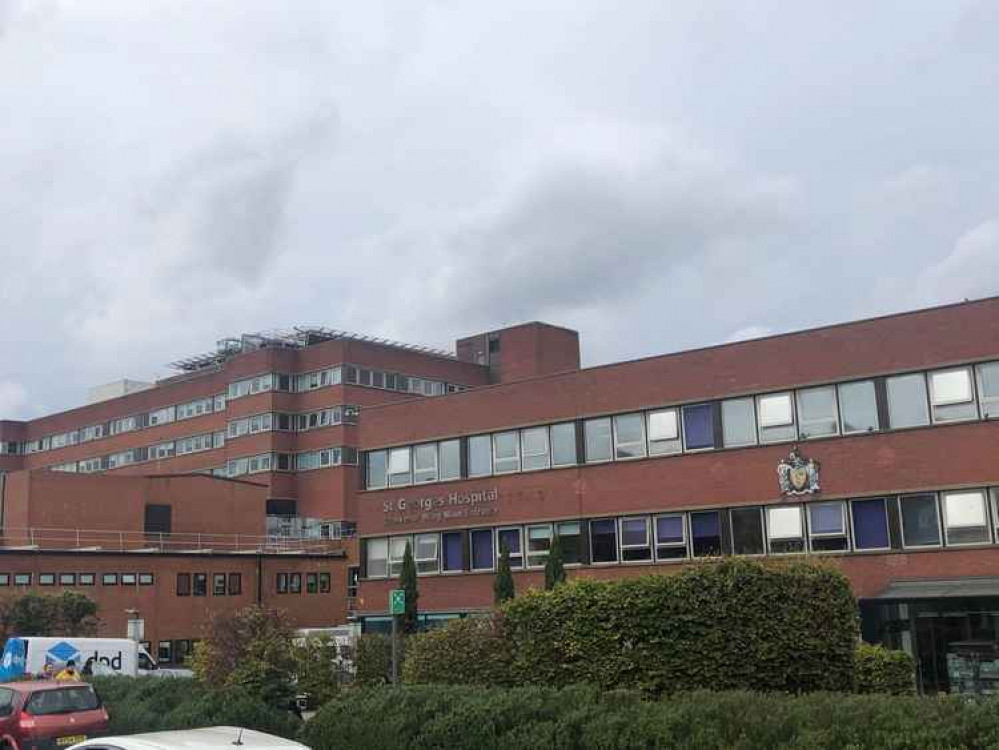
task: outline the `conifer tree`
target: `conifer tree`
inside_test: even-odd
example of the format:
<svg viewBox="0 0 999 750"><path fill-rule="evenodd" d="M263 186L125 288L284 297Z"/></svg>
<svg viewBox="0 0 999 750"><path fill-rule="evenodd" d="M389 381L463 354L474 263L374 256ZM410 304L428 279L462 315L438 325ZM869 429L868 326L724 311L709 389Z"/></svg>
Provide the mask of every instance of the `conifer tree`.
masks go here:
<svg viewBox="0 0 999 750"><path fill-rule="evenodd" d="M566 578L564 566L564 560L561 543L560 536L556 533L552 539L551 545L545 566L545 590L552 590L558 585L565 582Z"/></svg>
<svg viewBox="0 0 999 750"><path fill-rule="evenodd" d="M412 634L417 631L418 617L418 609L417 605L418 595L416 566L410 544L407 541L398 587L405 590L405 613L402 617L401 623L401 629L404 634Z"/></svg>
<svg viewBox="0 0 999 750"><path fill-rule="evenodd" d="M510 558L510 552L507 544L502 542L499 563L494 582L494 602L498 605L506 601L514 598L515 594L514 582L512 576Z"/></svg>

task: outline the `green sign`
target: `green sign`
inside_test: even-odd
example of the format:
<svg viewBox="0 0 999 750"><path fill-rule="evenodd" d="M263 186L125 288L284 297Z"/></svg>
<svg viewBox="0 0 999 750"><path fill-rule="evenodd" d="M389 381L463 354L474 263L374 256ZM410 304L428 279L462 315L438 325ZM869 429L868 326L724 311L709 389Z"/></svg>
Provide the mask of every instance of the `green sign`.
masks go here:
<svg viewBox="0 0 999 750"><path fill-rule="evenodd" d="M390 615L401 615L405 614L406 600L406 593L404 589L395 589L390 591Z"/></svg>

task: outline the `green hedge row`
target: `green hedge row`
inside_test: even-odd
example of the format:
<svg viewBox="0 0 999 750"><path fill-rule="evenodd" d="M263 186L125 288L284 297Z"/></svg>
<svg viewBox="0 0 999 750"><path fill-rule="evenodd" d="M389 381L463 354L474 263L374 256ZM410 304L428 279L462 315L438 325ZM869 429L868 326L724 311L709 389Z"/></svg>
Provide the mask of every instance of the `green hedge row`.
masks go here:
<svg viewBox="0 0 999 750"><path fill-rule="evenodd" d="M867 694L874 693L885 693L899 695L911 694L915 692L915 683L916 665L913 657L902 651L890 650L880 646L860 644L855 652L854 675L854 692Z"/></svg>
<svg viewBox="0 0 999 750"><path fill-rule="evenodd" d="M223 725L251 728L289 738L296 737L302 723L289 712L276 709L242 691L233 689L214 690L198 680L166 677L136 677L94 677L93 684L106 705L110 719L109 730L113 735Z"/></svg>
<svg viewBox="0 0 999 750"><path fill-rule="evenodd" d="M660 748L674 750L759 750L766 749L822 750L999 748L999 703L992 701L978 703L949 699L819 693L796 696L742 692L677 694L657 701L643 701L637 691L602 691L596 687L577 686L561 689L534 687L513 689L446 686L386 687L349 691L323 708L304 728L301 739L314 750L492 750L623 750Z"/></svg>
<svg viewBox="0 0 999 750"><path fill-rule="evenodd" d="M850 690L853 685L853 655L858 633L856 604L845 576L829 567L807 563L765 564L740 559L692 566L676 574L648 576L611 582L579 579L550 591L531 590L506 604L489 624L459 624L419 637L409 644L404 674L407 683L528 684L555 686L587 682L608 689L637 689L654 694L701 689L737 689L798 692L821 690Z"/></svg>

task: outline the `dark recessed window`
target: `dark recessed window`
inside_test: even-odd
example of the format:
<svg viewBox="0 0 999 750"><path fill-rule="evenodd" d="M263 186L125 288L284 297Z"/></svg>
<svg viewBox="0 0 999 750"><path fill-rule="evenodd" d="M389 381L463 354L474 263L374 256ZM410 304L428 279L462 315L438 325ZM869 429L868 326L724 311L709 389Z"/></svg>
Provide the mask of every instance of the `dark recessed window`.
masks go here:
<svg viewBox="0 0 999 750"><path fill-rule="evenodd" d="M241 573L228 573L228 595L241 595Z"/></svg>
<svg viewBox="0 0 999 750"><path fill-rule="evenodd" d="M189 596L191 593L191 575L188 573L178 573L177 575L176 596Z"/></svg>
<svg viewBox="0 0 999 750"><path fill-rule="evenodd" d="M602 519L590 521L590 532L591 558L593 563L610 563L617 562L617 522L613 519Z"/></svg>
<svg viewBox="0 0 999 750"><path fill-rule="evenodd" d="M811 503L807 504L809 530L811 549L816 552L831 551L845 551L849 548L848 539L846 513L846 504L842 501Z"/></svg>
<svg viewBox="0 0 999 750"><path fill-rule="evenodd" d="M302 590L302 578L301 573L290 573L288 581L288 592L292 594L300 594Z"/></svg>
<svg viewBox="0 0 999 750"><path fill-rule="evenodd" d="M721 530L719 513L715 511L690 513L693 557L721 556Z"/></svg>
<svg viewBox="0 0 999 750"><path fill-rule="evenodd" d="M444 572L452 572L461 571L463 567L462 562L462 536L461 532L444 532L442 535L442 568Z"/></svg>
<svg viewBox="0 0 999 750"><path fill-rule="evenodd" d="M195 573L193 576L193 596L207 596L207 573Z"/></svg>
<svg viewBox="0 0 999 750"><path fill-rule="evenodd" d="M687 450L700 450L714 448L714 408L712 404L698 404L700 405L685 406L682 411L683 417L684 441Z"/></svg>
<svg viewBox="0 0 999 750"><path fill-rule="evenodd" d="M494 555L493 548L493 533L491 529L477 529L470 532L471 556L471 566L473 570L492 570Z"/></svg>
<svg viewBox="0 0 999 750"><path fill-rule="evenodd" d="M557 523L557 533L559 537L562 550L563 558L565 564L577 564L582 562L582 534L581 536L582 524L578 521L568 521Z"/></svg>
<svg viewBox="0 0 999 750"><path fill-rule="evenodd" d="M501 555L505 546L509 553L509 559L511 568L521 568L524 563L522 541L522 529L518 527L499 529L497 533L498 538L497 551L497 555Z"/></svg>
<svg viewBox="0 0 999 750"><path fill-rule="evenodd" d="M903 543L905 547L935 547L941 545L940 520L936 496L933 493L900 497Z"/></svg>
<svg viewBox="0 0 999 750"><path fill-rule="evenodd" d="M164 504L149 504L145 506L144 525L145 533L171 533L172 527L172 506Z"/></svg>
<svg viewBox="0 0 999 750"><path fill-rule="evenodd" d="M672 514L655 517L655 534L656 554L657 560L670 560L686 558L687 554L684 518L682 514Z"/></svg>
<svg viewBox="0 0 999 750"><path fill-rule="evenodd" d="M306 573L306 592L310 594L318 593L318 573Z"/></svg>
<svg viewBox="0 0 999 750"><path fill-rule="evenodd" d="M887 550L890 546L885 500L881 498L863 500L856 500L851 503L851 507L855 548L859 550Z"/></svg>
<svg viewBox="0 0 999 750"><path fill-rule="evenodd" d="M319 593L330 593L331 589L331 578L329 572L319 572Z"/></svg>
<svg viewBox="0 0 999 750"><path fill-rule="evenodd" d="M213 576L213 586L212 590L213 596L221 596L226 595L227 588L226 573L215 573Z"/></svg>
<svg viewBox="0 0 999 750"><path fill-rule="evenodd" d="M761 510L758 506L748 508L735 508L730 510L730 515L732 531L733 553L739 555L757 555L764 554L765 548Z"/></svg>
<svg viewBox="0 0 999 750"><path fill-rule="evenodd" d="M288 575L285 573L277 573L276 578L276 590L278 594L282 594L287 593L288 589Z"/></svg>

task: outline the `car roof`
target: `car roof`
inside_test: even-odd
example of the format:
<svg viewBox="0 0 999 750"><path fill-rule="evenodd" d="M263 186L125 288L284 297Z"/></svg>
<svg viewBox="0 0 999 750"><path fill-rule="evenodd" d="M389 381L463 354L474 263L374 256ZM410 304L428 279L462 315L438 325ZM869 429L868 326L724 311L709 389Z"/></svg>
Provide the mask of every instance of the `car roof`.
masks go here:
<svg viewBox="0 0 999 750"><path fill-rule="evenodd" d="M0 683L0 688L6 688L21 693L29 693L46 690L63 689L69 687L91 687L88 683L80 681L33 680L20 681Z"/></svg>
<svg viewBox="0 0 999 750"><path fill-rule="evenodd" d="M258 731L227 726L220 726L196 729L156 732L140 734L96 738L74 746L83 749L92 746L112 746L128 750L175 750L180 747L189 750L233 750L240 747L261 750L268 748L305 748L300 743ZM237 737L241 740L241 745L236 745Z"/></svg>

